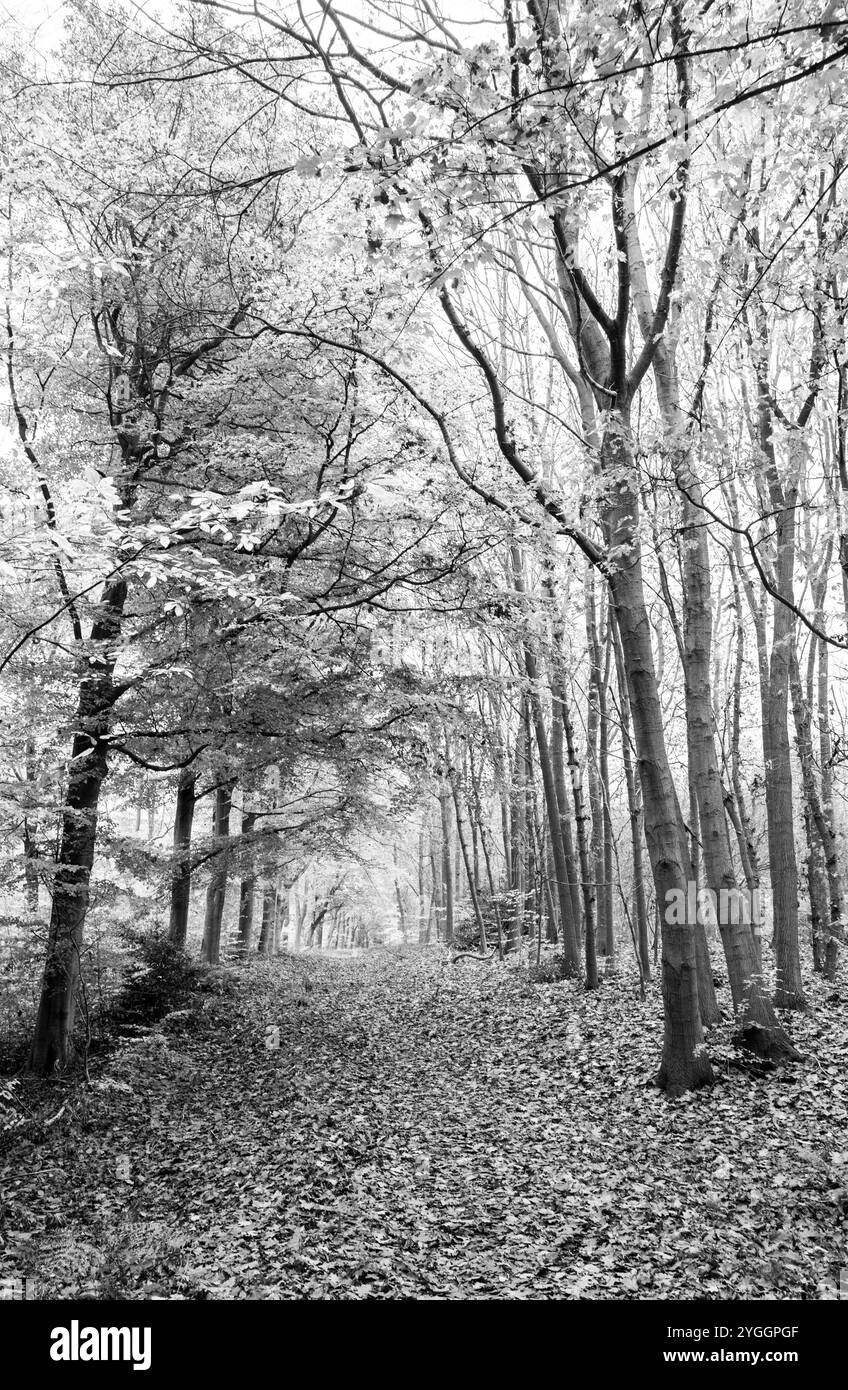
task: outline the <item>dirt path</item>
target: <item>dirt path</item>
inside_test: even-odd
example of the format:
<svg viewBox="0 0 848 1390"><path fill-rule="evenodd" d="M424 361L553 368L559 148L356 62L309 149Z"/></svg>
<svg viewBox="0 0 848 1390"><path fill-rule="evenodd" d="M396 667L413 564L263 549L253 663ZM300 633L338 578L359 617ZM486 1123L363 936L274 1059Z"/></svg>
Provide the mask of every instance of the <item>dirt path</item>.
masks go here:
<svg viewBox="0 0 848 1390"><path fill-rule="evenodd" d="M799 1041L814 1058L804 1066L756 1079L734 1068L731 1048L713 1045L722 1079L713 1092L668 1104L650 1084L659 1047L657 999L640 1003L630 982L610 982L594 997L565 984L534 988L520 972L465 961L454 967L439 953L381 953L343 962L290 959L238 972L233 994L205 1000L200 1014L123 1047L96 1071L87 1107L78 1098L42 1142L25 1141L5 1155L6 1275L30 1274L50 1296L227 1298L356 1297L761 1297L820 1297L846 1256L848 1082L838 1050L812 1018L800 1023Z"/></svg>

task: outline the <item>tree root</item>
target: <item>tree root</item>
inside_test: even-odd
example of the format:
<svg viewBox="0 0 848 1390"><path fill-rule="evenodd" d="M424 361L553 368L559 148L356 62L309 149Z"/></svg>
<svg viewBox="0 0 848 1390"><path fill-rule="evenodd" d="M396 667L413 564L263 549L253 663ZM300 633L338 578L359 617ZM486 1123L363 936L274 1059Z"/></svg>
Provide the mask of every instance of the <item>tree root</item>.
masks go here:
<svg viewBox="0 0 848 1390"><path fill-rule="evenodd" d="M774 1029L749 1021L736 1032L733 1039L735 1045L755 1055L776 1065L791 1061L804 1061L803 1056L793 1045L782 1029Z"/></svg>

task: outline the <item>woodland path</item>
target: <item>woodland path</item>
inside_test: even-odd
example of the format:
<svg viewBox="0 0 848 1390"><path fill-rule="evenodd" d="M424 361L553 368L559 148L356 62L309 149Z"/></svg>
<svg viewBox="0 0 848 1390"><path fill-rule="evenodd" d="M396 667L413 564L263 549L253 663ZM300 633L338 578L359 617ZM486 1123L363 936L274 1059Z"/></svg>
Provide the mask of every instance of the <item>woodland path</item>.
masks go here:
<svg viewBox="0 0 848 1390"><path fill-rule="evenodd" d="M848 1259L848 1089L841 1030L812 1016L794 1024L808 1063L755 1078L739 1070L727 1038L713 1035L719 1080L714 1090L669 1103L651 1085L660 1040L658 999L641 1002L630 977L609 981L591 996L566 983L534 987L521 970L450 958L435 952L375 952L354 960L287 958L235 970L228 994L203 997L189 1017L177 1017L92 1065L92 1090L39 1137L20 1140L3 1156L6 1205L4 1271L26 1269L50 1296L202 1298L760 1297L817 1298ZM280 1028L278 1048L266 1046L267 1028Z"/></svg>

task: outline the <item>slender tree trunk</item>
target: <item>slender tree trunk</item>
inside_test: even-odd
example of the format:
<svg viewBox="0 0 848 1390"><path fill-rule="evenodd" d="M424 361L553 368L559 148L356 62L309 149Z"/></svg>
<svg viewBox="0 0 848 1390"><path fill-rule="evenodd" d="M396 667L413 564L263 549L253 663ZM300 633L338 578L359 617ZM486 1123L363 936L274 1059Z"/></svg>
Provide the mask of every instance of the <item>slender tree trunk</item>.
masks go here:
<svg viewBox="0 0 848 1390"><path fill-rule="evenodd" d="M444 941L449 947L454 945L454 881L451 848L451 832L449 808L450 792L444 784L439 793L442 839L441 849L443 890L444 894Z"/></svg>
<svg viewBox="0 0 848 1390"><path fill-rule="evenodd" d="M506 947L507 951L516 951L520 945L526 901L526 879L525 875L527 827L526 820L526 786L527 724L524 700L522 702L514 754L514 770L511 790L510 841L510 855L512 870L510 885L512 900L512 909Z"/></svg>
<svg viewBox="0 0 848 1390"><path fill-rule="evenodd" d="M642 813L640 796L633 764L629 699L619 636L614 615L611 610L611 623L620 706L622 757L624 767L631 832L637 953L643 982L651 980L651 967L647 907L642 849Z"/></svg>
<svg viewBox="0 0 848 1390"><path fill-rule="evenodd" d="M423 827L419 830L418 841L418 916L417 935L418 945L425 944L428 939L428 929L429 915L426 904L425 840Z"/></svg>
<svg viewBox="0 0 848 1390"><path fill-rule="evenodd" d="M544 825L540 832L544 845L543 856L545 900L548 915L547 934L547 939L550 944L556 945L559 939L557 928L557 918L556 909L551 888L551 884L555 881L556 875L552 844L552 836L545 832Z"/></svg>
<svg viewBox="0 0 848 1390"><path fill-rule="evenodd" d="M39 833L37 819L30 818L28 811L32 804L32 799L37 777L37 765L35 743L31 736L27 736L25 743L26 799L27 813L23 818L22 835L24 858L24 876L28 909L31 914L37 915L39 906L39 881L37 863L39 853L38 838ZM30 667L29 676L35 689L36 678Z"/></svg>
<svg viewBox="0 0 848 1390"><path fill-rule="evenodd" d="M481 952L486 953L488 948L484 918L481 911L473 866L466 839L459 795L455 772L450 766L450 751L446 736L445 745L445 755L449 765L448 777L450 782L455 810L457 836L464 864L475 921L480 935Z"/></svg>
<svg viewBox="0 0 848 1390"><path fill-rule="evenodd" d="M731 725L731 750L730 775L732 794L728 802L728 812L735 829L743 872L752 903L759 896L760 872L752 825L748 812L741 777L740 742L741 735L742 683L745 635L741 599L735 555L731 550L729 558L733 586L736 633ZM759 922L754 932L759 962L761 962L761 944Z"/></svg>
<svg viewBox="0 0 848 1390"><path fill-rule="evenodd" d="M611 650L610 623L608 619L603 640L604 658L604 671L598 685L599 721L599 787L602 810L602 849L601 868L604 888L602 900L603 910L601 934L605 959L605 974L615 973L614 899L613 890L613 835L610 808L609 759L609 717L607 695L609 684Z"/></svg>
<svg viewBox="0 0 848 1390"><path fill-rule="evenodd" d="M700 913L696 911L693 927L698 975L699 1008L703 1025L710 1028L722 1017L717 998L705 927ZM697 780L694 770L697 764L697 753L692 746L692 725L687 713L688 815L687 840L690 870L689 879L692 886L692 899L697 906L697 891L699 886L701 854ZM687 656L685 642L668 586L662 561L659 556L659 566L663 591L683 670L687 670Z"/></svg>
<svg viewBox="0 0 848 1390"><path fill-rule="evenodd" d="M538 895L538 876L533 835L535 790L531 712L531 702L527 697L524 702L525 734L524 803L524 824L525 892L523 910L522 934L529 937L532 933Z"/></svg>
<svg viewBox="0 0 848 1390"><path fill-rule="evenodd" d="M274 954L275 944L275 934L274 925L276 889L272 881L266 881L263 887L260 933L258 945L258 953L270 959ZM310 941L312 932L310 931Z"/></svg>
<svg viewBox="0 0 848 1390"><path fill-rule="evenodd" d="M552 678L550 684L552 706L550 747L559 816L559 830L567 867L576 937L579 943L582 931L582 910L580 880L581 874L575 853L571 822L562 714L557 695L557 680Z"/></svg>
<svg viewBox="0 0 848 1390"><path fill-rule="evenodd" d="M824 812L816 781L811 727L812 723L810 705L803 692L794 644L790 660L790 684L799 760L801 767L803 792L813 864L818 863L818 874L824 873L825 881L821 884L824 912L822 928L824 935L823 972L828 980L835 977L843 931L844 892L837 847L831 824ZM811 880L811 901L813 884Z"/></svg>
<svg viewBox="0 0 848 1390"><path fill-rule="evenodd" d="M540 693L538 661L527 639L523 644L524 664L529 686L529 702L535 733L537 754L540 768L556 876L558 905L562 930L562 961L564 973L577 976L580 970L580 952L577 924L574 917L568 868L562 831L562 820L553 763L551 758ZM524 599L526 592L521 555L517 547L513 545L511 555L513 579L517 591Z"/></svg>
<svg viewBox="0 0 848 1390"><path fill-rule="evenodd" d="M434 837L431 829L430 848L431 875L433 884L433 907L436 930L436 943L444 939L444 895L441 868L441 855L434 842Z"/></svg>
<svg viewBox="0 0 848 1390"><path fill-rule="evenodd" d="M798 1055L778 1023L762 981L759 954L755 937L757 903L750 903L739 890L729 848L724 796L715 744L711 692L710 655L712 636L712 609L707 535L697 506L687 501L684 514L692 529L684 534L685 630L686 658L685 683L688 738L691 759L690 774L696 788L701 847L706 879L716 906L718 922L741 1042L773 1060ZM687 492L696 499L700 496L698 481L687 473ZM688 465L679 458L676 472L682 476Z"/></svg>
<svg viewBox="0 0 848 1390"><path fill-rule="evenodd" d="M606 902L604 871L604 814L600 778L599 737L601 722L601 687L600 654L597 630L594 577L593 568L587 567L584 584L585 618L590 671L586 728L586 760L591 822L592 870L594 883L597 955L605 956Z"/></svg>
<svg viewBox="0 0 848 1390"><path fill-rule="evenodd" d="M397 845L393 846L393 861L395 868L394 882L395 894L398 911L398 918L402 941L406 943L408 939L407 921L402 889L398 875L398 860Z"/></svg>
<svg viewBox="0 0 848 1390"><path fill-rule="evenodd" d="M680 548L684 599L684 646L683 657L689 773L695 788L701 848L706 879L717 907L718 921L741 1041L770 1057L797 1056L784 1031L779 1026L763 987L751 907L739 891L730 854L722 788L713 727L711 668L713 623L708 534L705 527L701 483L692 465L691 451L680 407L678 380L673 356L664 341L657 344L653 357L653 373L672 470L682 496L684 531ZM649 338L652 319L645 268L640 249L633 199L633 180L628 178L626 191L629 257L635 301L642 335Z"/></svg>
<svg viewBox="0 0 848 1390"><path fill-rule="evenodd" d="M597 988L598 982L595 919L595 886L590 867L589 850L589 819L584 798L582 772L577 755L575 737L562 674L559 672L554 716L561 720L566 744L574 804L579 867L583 899L584 941L587 990Z"/></svg>
<svg viewBox="0 0 848 1390"><path fill-rule="evenodd" d="M216 787L213 815L213 833L218 849L211 862L210 880L207 888L206 907L201 954L202 961L211 964L218 964L220 959L221 935L229 865L229 824L234 782L229 781Z"/></svg>
<svg viewBox="0 0 848 1390"><path fill-rule="evenodd" d="M836 468L839 488L835 498L837 512L838 536L838 557L841 571L843 606L848 621L848 362L846 358L845 323L845 296L840 296L836 276L831 283L833 305L842 305L840 325L842 342L837 364L837 385L835 402Z"/></svg>
<svg viewBox="0 0 848 1390"><path fill-rule="evenodd" d="M191 875L191 839L196 800L196 773L191 765L181 770L178 786L173 835L173 851L170 910L168 937L173 944L182 947L186 944L190 899Z"/></svg>
<svg viewBox="0 0 848 1390"><path fill-rule="evenodd" d="M777 978L775 1003L784 1009L806 1008L801 971L798 923L798 877L794 835L793 786L788 725L791 658L795 643L794 582L797 527L796 514L804 448L801 429L790 429L787 439L788 459L785 480L781 479L776 451L773 397L768 378L769 343L764 310L758 298L753 297L750 316L746 316L752 362L756 377L757 461L761 494L771 511L768 524L773 539L771 560L774 586L772 639L764 695L763 735L768 843L774 922L773 943ZM758 634L758 642L765 643L765 635Z"/></svg>
<svg viewBox="0 0 848 1390"><path fill-rule="evenodd" d="M794 615L785 603L775 600L767 708L769 754L765 776L769 855L774 913L774 943L777 978L775 1001L781 1008L802 1009L806 1007L801 971L798 922L798 879L794 832L793 787L788 726L791 654L794 648ZM784 509L777 519L777 579L779 592L792 600L795 547L795 510L796 489L789 485Z"/></svg>
<svg viewBox="0 0 848 1390"><path fill-rule="evenodd" d="M503 960L504 946L503 921L496 886L486 829L484 823L480 788L472 757L470 761L470 768L474 798L475 816L478 824L480 841L485 867L492 912L495 919L499 959Z"/></svg>
<svg viewBox="0 0 848 1390"><path fill-rule="evenodd" d="M287 935L289 922L288 909L288 895L285 883L279 879L275 891L275 901L274 955L280 954L283 948L282 944L284 929Z"/></svg>
<svg viewBox="0 0 848 1390"><path fill-rule="evenodd" d="M568 869L561 828L561 819L553 769L537 683L538 675L534 656L527 650L525 655L528 678L531 682L530 701L535 728L537 753L540 767L556 877L557 899L562 930L562 946L563 968L566 974L577 976L580 971L580 955L577 925L574 918Z"/></svg>
<svg viewBox="0 0 848 1390"><path fill-rule="evenodd" d="M242 859L243 867L241 877L238 921L237 952L238 956L245 956L250 949L253 930L255 886L254 853L253 847L249 843L242 846ZM251 836L254 830L257 814L245 811L242 816L241 833L243 838Z"/></svg>
<svg viewBox="0 0 848 1390"><path fill-rule="evenodd" d="M664 1001L664 1042L658 1083L673 1095L711 1082L713 1073L706 1052L698 1002L695 926L687 911L681 921L669 910L673 901L679 905L686 900L690 869L688 847L665 744L662 711L656 678L649 620L644 596L639 529L639 496L628 418L621 410L609 422L602 445L602 468L609 481L602 517L617 561L610 568L609 580L627 678L645 812L645 832L662 926L662 982Z"/></svg>

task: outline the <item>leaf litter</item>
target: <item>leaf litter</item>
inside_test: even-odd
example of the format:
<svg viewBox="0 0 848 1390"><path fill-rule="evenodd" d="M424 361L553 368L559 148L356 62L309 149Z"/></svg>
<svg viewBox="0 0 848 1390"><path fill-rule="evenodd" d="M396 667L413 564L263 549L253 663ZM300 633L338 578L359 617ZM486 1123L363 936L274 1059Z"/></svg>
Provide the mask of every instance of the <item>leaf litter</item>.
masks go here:
<svg viewBox="0 0 848 1390"><path fill-rule="evenodd" d="M809 984L814 1008L790 1022L806 1061L771 1073L740 1066L727 1022L710 1036L716 1086L669 1103L653 1084L662 1035L656 985L642 1002L628 973L609 978L591 995L569 981L539 987L518 967L452 962L442 949L375 951L354 959L288 957L233 967L228 994L202 998L92 1066L92 1086L72 1093L59 1122L10 1130L3 1155L1 1277L30 1277L45 1297L204 1299L576 1299L816 1299L833 1297L848 1256L848 1083L844 1061L846 1000L829 986L827 1010L814 1007L821 982ZM47 1097L41 1082L40 1105L57 1110L56 1083Z"/></svg>

